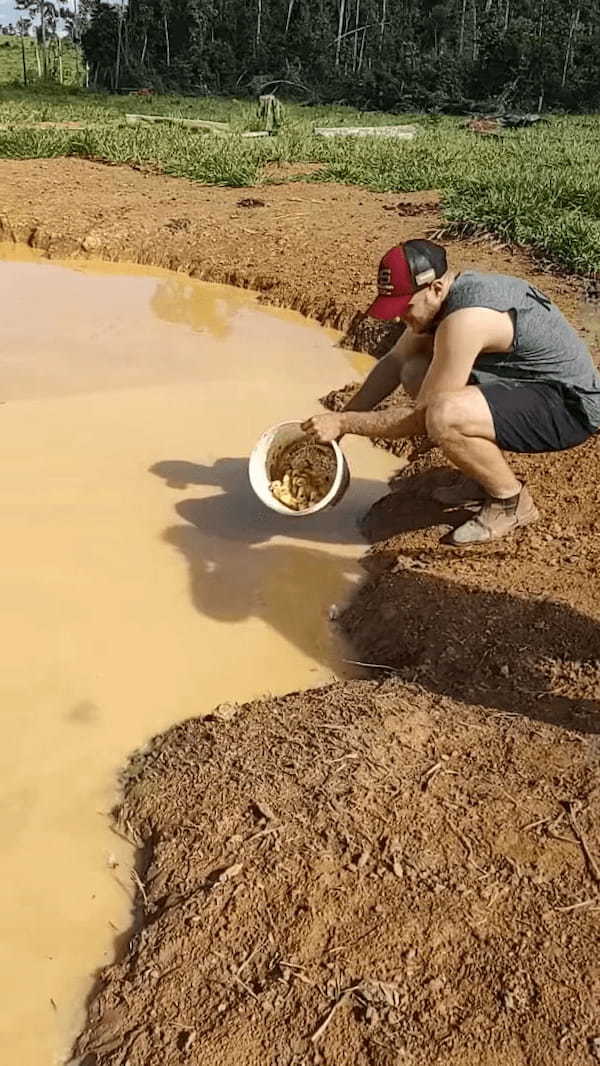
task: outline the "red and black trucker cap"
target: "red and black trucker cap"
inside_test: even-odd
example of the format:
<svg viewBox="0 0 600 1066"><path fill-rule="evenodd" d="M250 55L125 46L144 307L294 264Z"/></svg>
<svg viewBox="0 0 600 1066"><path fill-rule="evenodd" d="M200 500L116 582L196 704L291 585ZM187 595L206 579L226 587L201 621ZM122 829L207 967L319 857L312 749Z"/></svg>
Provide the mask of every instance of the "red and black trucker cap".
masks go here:
<svg viewBox="0 0 600 1066"><path fill-rule="evenodd" d="M402 316L406 311L414 293L427 286L447 272L447 259L445 249L426 239L416 239L407 241L390 249L381 261L378 274L378 285L379 295L367 312L369 316L383 320L390 320Z"/></svg>

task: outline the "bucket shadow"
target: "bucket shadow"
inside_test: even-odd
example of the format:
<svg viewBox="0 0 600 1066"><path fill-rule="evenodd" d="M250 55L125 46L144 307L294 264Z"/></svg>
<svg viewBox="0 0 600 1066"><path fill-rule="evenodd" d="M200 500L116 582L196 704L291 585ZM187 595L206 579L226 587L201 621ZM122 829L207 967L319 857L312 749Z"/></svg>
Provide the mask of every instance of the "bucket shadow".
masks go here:
<svg viewBox="0 0 600 1066"><path fill-rule="evenodd" d="M180 460L167 460L156 463L150 469L151 473L164 479L168 487L182 490L194 485L213 486L222 492L210 496L185 500L177 504L176 511L185 520L207 536L249 545L263 543L276 536L323 543L364 543L356 521L365 515L375 499L387 491L384 483L362 478L353 478L345 496L335 508L307 517L286 517L270 511L256 498L249 483L247 457L225 457L217 459L211 466Z"/></svg>
<svg viewBox="0 0 600 1066"><path fill-rule="evenodd" d="M187 564L191 600L197 611L217 621L230 624L257 617L307 655L328 668L340 669L340 649L327 623L328 609L332 603L346 602L353 590L357 571L356 561L335 551L335 544L365 544L355 521L385 489L385 485L366 479L354 478L345 497L336 508L305 518L286 518L268 510L256 499L248 480L248 460L244 457L223 457L209 466L174 459L155 464L150 472L164 479L169 487L183 490L193 485L210 486L221 491L209 496L180 500L174 509L184 523L169 527L162 538L183 556Z"/></svg>

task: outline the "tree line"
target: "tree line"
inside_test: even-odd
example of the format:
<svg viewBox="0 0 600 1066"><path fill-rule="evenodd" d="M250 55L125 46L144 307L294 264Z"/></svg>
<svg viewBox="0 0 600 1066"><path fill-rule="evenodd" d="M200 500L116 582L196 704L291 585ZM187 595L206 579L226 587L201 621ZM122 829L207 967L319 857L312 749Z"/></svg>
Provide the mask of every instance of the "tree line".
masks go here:
<svg viewBox="0 0 600 1066"><path fill-rule="evenodd" d="M198 93L248 94L273 90L311 102L342 101L365 109L487 111L503 109L597 109L600 102L600 0L342 0L116 0L79 0L72 32L80 38L94 85L111 89L143 87ZM18 0L19 6L57 9L45 0Z"/></svg>

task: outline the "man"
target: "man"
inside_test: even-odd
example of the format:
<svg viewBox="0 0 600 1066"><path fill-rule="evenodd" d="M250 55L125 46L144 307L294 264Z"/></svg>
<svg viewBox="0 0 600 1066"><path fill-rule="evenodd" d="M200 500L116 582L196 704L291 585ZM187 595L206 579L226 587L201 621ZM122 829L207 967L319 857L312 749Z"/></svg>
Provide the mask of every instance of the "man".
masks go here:
<svg viewBox="0 0 600 1066"><path fill-rule="evenodd" d="M403 322L407 327L397 344L379 361L343 412L318 415L304 424L304 428L325 443L349 434L396 439L426 435L464 475L455 486L432 492L434 498L448 506L478 506L475 516L452 532L451 542L458 546L494 540L540 517L527 487L515 477L503 452L551 452L578 446L600 428L600 377L583 342L549 298L525 281L507 275L449 271L445 249L427 240L412 240L391 249L379 264L379 296L367 313L379 319ZM371 410L401 384L416 403L409 408L399 406L383 411Z"/></svg>

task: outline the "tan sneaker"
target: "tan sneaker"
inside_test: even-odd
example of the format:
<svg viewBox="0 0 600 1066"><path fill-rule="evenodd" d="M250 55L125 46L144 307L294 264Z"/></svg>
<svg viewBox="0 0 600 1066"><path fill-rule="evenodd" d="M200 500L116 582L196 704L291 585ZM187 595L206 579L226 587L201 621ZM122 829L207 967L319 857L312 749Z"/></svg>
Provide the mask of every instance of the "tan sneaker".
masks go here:
<svg viewBox="0 0 600 1066"><path fill-rule="evenodd" d="M507 500L488 498L477 515L453 531L448 542L456 547L486 542L504 537L519 527L538 521L539 513L527 488L523 486L518 496Z"/></svg>
<svg viewBox="0 0 600 1066"><path fill-rule="evenodd" d="M466 507L483 503L486 497L485 491L479 483L465 475L461 475L450 485L445 485L432 489L431 498L444 506L451 507Z"/></svg>

